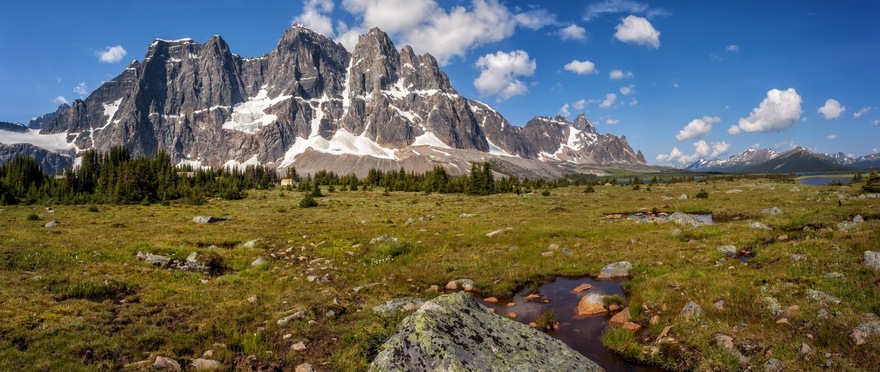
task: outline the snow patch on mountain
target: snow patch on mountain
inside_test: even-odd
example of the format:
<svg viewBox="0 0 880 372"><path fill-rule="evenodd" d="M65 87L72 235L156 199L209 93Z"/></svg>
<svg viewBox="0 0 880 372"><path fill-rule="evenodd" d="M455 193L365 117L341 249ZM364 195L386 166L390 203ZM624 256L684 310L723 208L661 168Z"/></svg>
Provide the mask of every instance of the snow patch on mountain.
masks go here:
<svg viewBox="0 0 880 372"><path fill-rule="evenodd" d="M104 126L97 129L103 129L109 126L112 123L117 122L120 120L113 121L113 118L120 106L123 98L119 98L118 100L111 102L103 104L104 111L104 115L107 116L107 120Z"/></svg>
<svg viewBox="0 0 880 372"><path fill-rule="evenodd" d="M309 148L320 152L337 155L344 155L371 156L376 158L398 160L394 150L383 147L374 141L364 136L356 136L344 129L339 129L329 141L320 135L311 135L308 139L298 138L294 144L287 151L280 167L282 168L291 164L295 161L296 157L304 153Z"/></svg>
<svg viewBox="0 0 880 372"><path fill-rule="evenodd" d="M270 107L291 98L291 95L283 95L273 98L269 98L267 89L265 87L260 90L256 96L250 98L248 101L237 104L234 106L231 120L226 122L222 126L223 129L234 130L252 134L259 130L263 126L273 123L277 120L277 116L272 114L266 114L265 110Z"/></svg>
<svg viewBox="0 0 880 372"><path fill-rule="evenodd" d="M51 151L61 151L76 150L75 144L67 142L68 133L46 134L40 134L40 129L30 129L24 132L0 131L0 143L5 144L10 144L27 143Z"/></svg>
<svg viewBox="0 0 880 372"><path fill-rule="evenodd" d="M435 135L431 132L426 132L421 135L416 137L414 142L413 142L412 146L430 146L434 147L448 149L452 148L446 144Z"/></svg>

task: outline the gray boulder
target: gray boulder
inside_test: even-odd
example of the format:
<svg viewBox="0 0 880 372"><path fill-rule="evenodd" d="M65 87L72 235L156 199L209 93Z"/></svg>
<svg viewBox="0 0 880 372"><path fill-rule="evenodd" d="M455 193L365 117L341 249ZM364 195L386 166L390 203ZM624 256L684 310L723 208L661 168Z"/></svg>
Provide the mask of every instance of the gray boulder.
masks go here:
<svg viewBox="0 0 880 372"><path fill-rule="evenodd" d="M192 361L190 365L193 369L198 370L206 370L210 371L219 369L221 367L221 363L216 360L205 359L201 358L197 358Z"/></svg>
<svg viewBox="0 0 880 372"><path fill-rule="evenodd" d="M821 291L811 289L807 289L805 292L806 297L820 302L826 301L831 302L836 304L841 302L840 298L833 296Z"/></svg>
<svg viewBox="0 0 880 372"><path fill-rule="evenodd" d="M764 230L768 231L773 229L760 222L755 222L749 225L749 227L753 229Z"/></svg>
<svg viewBox="0 0 880 372"><path fill-rule="evenodd" d="M784 363L780 360L775 358L771 358L764 364L764 368L766 372L783 372L785 369Z"/></svg>
<svg viewBox="0 0 880 372"><path fill-rule="evenodd" d="M717 251L723 255L728 258L733 257L736 255L737 251L737 247L733 245L723 245L717 247Z"/></svg>
<svg viewBox="0 0 880 372"><path fill-rule="evenodd" d="M702 307L698 304L690 300L682 309L681 314L686 320L689 320L701 317L704 313Z"/></svg>
<svg viewBox="0 0 880 372"><path fill-rule="evenodd" d="M603 371L598 365L558 340L532 328L489 312L466 293L459 292L441 296L424 304L420 309L403 320L397 333L386 342L370 367L370 371L442 371L465 370L498 371Z"/></svg>
<svg viewBox="0 0 880 372"><path fill-rule="evenodd" d="M152 365L153 369L162 370L177 371L181 371L181 367L179 363L174 359L162 356L157 356L153 364Z"/></svg>
<svg viewBox="0 0 880 372"><path fill-rule="evenodd" d="M251 264L252 267L258 267L264 265L268 263L268 261L267 259L263 257L256 258Z"/></svg>
<svg viewBox="0 0 880 372"><path fill-rule="evenodd" d="M864 265L874 270L880 270L880 252L872 251L865 251L863 254L863 261Z"/></svg>
<svg viewBox="0 0 880 372"><path fill-rule="evenodd" d="M783 212L780 208L776 207L770 207L772 208L763 209L761 213L765 215L779 215L783 213Z"/></svg>
<svg viewBox="0 0 880 372"><path fill-rule="evenodd" d="M880 335L880 322L870 322L861 324L854 329L850 335L851 341L856 345L862 345L866 343L868 338L872 336Z"/></svg>
<svg viewBox="0 0 880 372"><path fill-rule="evenodd" d="M231 218L227 217L218 217L202 215L198 215L193 218L193 222L195 223L202 224L214 223L218 222L227 221Z"/></svg>
<svg viewBox="0 0 880 372"><path fill-rule="evenodd" d="M43 226L49 228L53 227L57 227L60 223L58 220L52 220L48 222Z"/></svg>
<svg viewBox="0 0 880 372"><path fill-rule="evenodd" d="M626 261L621 261L619 262L611 263L602 268L598 278L606 278L625 277L629 275L629 270L631 270L633 266L630 262Z"/></svg>
<svg viewBox="0 0 880 372"><path fill-rule="evenodd" d="M140 260L144 261L152 265L164 267L169 265L173 259L165 256L148 253L142 252L138 252L136 258Z"/></svg>
<svg viewBox="0 0 880 372"><path fill-rule="evenodd" d="M700 219L692 215L683 212L677 211L670 215L669 215L667 219L680 225L697 227L705 225L710 225L714 224L705 220Z"/></svg>

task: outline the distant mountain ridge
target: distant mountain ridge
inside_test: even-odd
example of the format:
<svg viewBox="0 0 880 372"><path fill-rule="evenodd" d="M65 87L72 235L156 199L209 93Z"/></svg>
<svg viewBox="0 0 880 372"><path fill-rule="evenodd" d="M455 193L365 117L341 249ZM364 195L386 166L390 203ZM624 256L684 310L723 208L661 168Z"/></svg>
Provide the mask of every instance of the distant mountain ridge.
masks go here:
<svg viewBox="0 0 880 372"><path fill-rule="evenodd" d="M397 51L387 34L376 28L361 36L352 52L331 40L298 24L286 30L272 52L256 58L243 58L233 53L220 35L200 44L189 39L153 41L142 61L132 61L121 74L100 86L84 100L77 100L30 122L28 128L39 128L40 138L34 144L49 151L78 153L87 149L107 150L114 146L126 146L135 155L166 151L175 162L204 166L262 164L280 168L291 166L308 169L322 163L328 171L344 169L365 175L369 168L394 169L404 166L413 171L426 171L439 164L454 174L465 174L469 161L507 162L507 168L518 169L530 176L533 172L562 175L571 164L620 165L646 165L644 155L630 147L625 137L597 133L594 126L581 114L573 122L563 117L536 117L522 127L514 126L488 105L460 96L430 54L416 55L409 46ZM425 146L433 151L418 150Z"/></svg>
<svg viewBox="0 0 880 372"><path fill-rule="evenodd" d="M702 159L686 166L686 170L702 172L741 173L789 173L835 171L864 170L880 166L880 154L865 155L854 159L842 153L832 154L819 154L802 147L796 147L781 154L769 149L748 149L727 159L704 160Z"/></svg>

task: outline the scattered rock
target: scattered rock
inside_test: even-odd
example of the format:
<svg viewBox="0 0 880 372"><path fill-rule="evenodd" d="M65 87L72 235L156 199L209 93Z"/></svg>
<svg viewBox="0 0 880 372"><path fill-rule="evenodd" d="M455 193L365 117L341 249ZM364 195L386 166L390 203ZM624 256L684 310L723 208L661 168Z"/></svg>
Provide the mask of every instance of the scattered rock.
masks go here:
<svg viewBox="0 0 880 372"><path fill-rule="evenodd" d="M472 218L476 216L476 214L473 214L463 213L458 217L463 218Z"/></svg>
<svg viewBox="0 0 880 372"><path fill-rule="evenodd" d="M669 333L673 327L671 325L663 328L663 329L660 333L657 338L658 340L662 338L667 337Z"/></svg>
<svg viewBox="0 0 880 372"><path fill-rule="evenodd" d="M749 228L769 231L773 229L770 227L760 222L754 222L749 225Z"/></svg>
<svg viewBox="0 0 880 372"><path fill-rule="evenodd" d="M459 288L455 280L448 282L445 287L446 290L456 290Z"/></svg>
<svg viewBox="0 0 880 372"><path fill-rule="evenodd" d="M248 296L247 301L250 303L256 303L258 299L256 295L253 295L249 297Z"/></svg>
<svg viewBox="0 0 880 372"><path fill-rule="evenodd" d="M800 192L801 190L800 191L799 187L795 186L788 190L791 192Z"/></svg>
<svg viewBox="0 0 880 372"><path fill-rule="evenodd" d="M268 260L262 257L260 257L256 259L251 263L252 268L253 267L258 267L264 265L268 263Z"/></svg>
<svg viewBox="0 0 880 372"><path fill-rule="evenodd" d="M683 194L677 198L680 200L687 200L688 198L689 197L685 194Z"/></svg>
<svg viewBox="0 0 880 372"><path fill-rule="evenodd" d="M771 358L765 363L764 368L766 372L783 372L785 369L784 363L780 360L775 358Z"/></svg>
<svg viewBox="0 0 880 372"><path fill-rule="evenodd" d="M850 222L848 221L846 222L842 222L837 224L837 229L840 231L846 231L854 229L858 224L854 222Z"/></svg>
<svg viewBox="0 0 880 372"><path fill-rule="evenodd" d="M587 283L583 283L574 288L571 292L574 293L578 293L591 289L593 286L591 284Z"/></svg>
<svg viewBox="0 0 880 372"><path fill-rule="evenodd" d="M221 367L221 363L216 360L199 358L192 360L190 365L193 369L198 370L216 370Z"/></svg>
<svg viewBox="0 0 880 372"><path fill-rule="evenodd" d="M863 264L868 267L876 271L880 269L880 252L872 251L865 251L863 254Z"/></svg>
<svg viewBox="0 0 880 372"><path fill-rule="evenodd" d="M862 223L864 222L864 218L860 215L855 215L857 216L853 217L852 222L856 223L857 224Z"/></svg>
<svg viewBox="0 0 880 372"><path fill-rule="evenodd" d="M631 332L636 332L642 328L640 324L632 322L625 322L622 326L622 328Z"/></svg>
<svg viewBox="0 0 880 372"><path fill-rule="evenodd" d="M517 314L513 312L510 312L506 315L512 319L516 319L517 318Z"/></svg>
<svg viewBox="0 0 880 372"><path fill-rule="evenodd" d="M553 243L548 246L548 250L556 250L560 249L560 245L555 243Z"/></svg>
<svg viewBox="0 0 880 372"><path fill-rule="evenodd" d="M702 307L698 304L690 300L682 309L681 314L686 320L696 319L697 318L702 317L703 313Z"/></svg>
<svg viewBox="0 0 880 372"><path fill-rule="evenodd" d="M820 302L825 301L831 302L837 304L838 304L842 301L838 298L821 291L811 289L807 289L805 292L806 297Z"/></svg>
<svg viewBox="0 0 880 372"><path fill-rule="evenodd" d="M659 324L660 320L660 319L659 315L654 315L654 316L650 318L649 323L651 325L655 325Z"/></svg>
<svg viewBox="0 0 880 372"><path fill-rule="evenodd" d="M786 234L784 234L777 237L776 240L781 242L786 241L789 239L788 235Z"/></svg>
<svg viewBox="0 0 880 372"><path fill-rule="evenodd" d="M314 370L311 364L307 363L303 363L298 365L295 367L295 372L314 372Z"/></svg>
<svg viewBox="0 0 880 372"><path fill-rule="evenodd" d="M467 294L460 292L441 296L426 303L417 311L402 321L399 332L386 341L371 365L371 370L411 370L415 365L424 370L563 370L596 371L602 370L598 365L558 340L520 323L489 313Z"/></svg>
<svg viewBox="0 0 880 372"><path fill-rule="evenodd" d="M735 256L737 252L738 251L736 246L732 245L723 245L717 247L717 251L723 255L725 257L730 258Z"/></svg>
<svg viewBox="0 0 880 372"><path fill-rule="evenodd" d="M61 223L57 220L52 220L48 222L43 226L49 228L56 227Z"/></svg>
<svg viewBox="0 0 880 372"><path fill-rule="evenodd" d="M251 240L246 242L241 245L242 248L246 248L248 249L257 247L256 246L256 244L260 241L256 239L255 240Z"/></svg>
<svg viewBox="0 0 880 372"><path fill-rule="evenodd" d="M762 301L765 308L774 316L779 316L782 312L782 308L778 300L770 296L765 296Z"/></svg>
<svg viewBox="0 0 880 372"><path fill-rule="evenodd" d="M571 250L567 248L563 248L561 251L562 254L567 255L571 255L572 253L572 251Z"/></svg>
<svg viewBox="0 0 880 372"><path fill-rule="evenodd" d="M610 319L610 323L612 324L621 325L630 321L630 308L626 308L616 314Z"/></svg>
<svg viewBox="0 0 880 372"><path fill-rule="evenodd" d="M629 275L629 271L633 266L630 262L626 261L620 261L613 263L609 264L602 268L601 272L598 276L599 279L606 278L625 277Z"/></svg>
<svg viewBox="0 0 880 372"><path fill-rule="evenodd" d="M498 299L495 297L489 297L484 299L485 302L494 304L498 303Z"/></svg>
<svg viewBox="0 0 880 372"><path fill-rule="evenodd" d="M807 256L804 254L794 254L788 257L794 261L803 261L807 260Z"/></svg>
<svg viewBox="0 0 880 372"><path fill-rule="evenodd" d="M508 251L514 251L518 249L519 248L515 245L511 245L508 247Z"/></svg>
<svg viewBox="0 0 880 372"><path fill-rule="evenodd" d="M181 371L181 367L179 363L174 359L162 356L157 356L155 360L152 365L153 369L167 370L172 371Z"/></svg>
<svg viewBox="0 0 880 372"><path fill-rule="evenodd" d="M408 218L406 222L404 223L407 225L409 225L414 223L417 221L413 218Z"/></svg>
<svg viewBox="0 0 880 372"><path fill-rule="evenodd" d="M549 257L553 255L555 253L551 251L546 251L541 253L542 257Z"/></svg>
<svg viewBox="0 0 880 372"><path fill-rule="evenodd" d="M671 236L678 236L682 234L682 230L677 228L673 230L671 234L673 235Z"/></svg>
<svg viewBox="0 0 880 372"><path fill-rule="evenodd" d="M731 336L719 333L716 333L715 336L716 343L719 347L728 351L736 357L741 365L745 365L749 362L749 358L742 354L735 346L733 342L733 338Z"/></svg>
<svg viewBox="0 0 880 372"><path fill-rule="evenodd" d="M168 257L149 253L141 252L139 251L137 254L136 259L144 261L152 265L163 267L167 266L171 263L172 259Z"/></svg>
<svg viewBox="0 0 880 372"><path fill-rule="evenodd" d="M307 348L304 342L300 341L291 346L291 350L296 351L303 351L307 349Z"/></svg>
<svg viewBox="0 0 880 372"><path fill-rule="evenodd" d="M394 243L399 241L399 239L395 237L391 237L387 235L383 235L378 237L370 239L370 244L377 244L385 242Z"/></svg>
<svg viewBox="0 0 880 372"><path fill-rule="evenodd" d="M206 224L227 221L231 219L228 217L218 217L202 215L198 215L193 218L193 222L195 223L202 224Z"/></svg>
<svg viewBox="0 0 880 372"><path fill-rule="evenodd" d="M806 357L815 354L815 350L811 347L805 343L804 344L803 342L798 351L801 356Z"/></svg>
<svg viewBox="0 0 880 372"><path fill-rule="evenodd" d="M712 305L714 306L716 310L723 311L725 307L726 303L726 301L722 299L717 301Z"/></svg>
<svg viewBox="0 0 880 372"><path fill-rule="evenodd" d="M829 318L830 314L829 313L826 309L819 309L817 312L817 318L820 319L825 319Z"/></svg>
<svg viewBox="0 0 880 372"><path fill-rule="evenodd" d="M400 298L389 300L384 304L376 306L372 308L373 312L383 315L395 315L402 312L411 312L416 310L424 304L426 300L421 298L407 297Z"/></svg>
<svg viewBox="0 0 880 372"><path fill-rule="evenodd" d="M288 324L291 320L305 318L308 314L304 311L298 311L294 313L294 314L283 317L279 319L276 323L276 324L280 326L284 326Z"/></svg>
<svg viewBox="0 0 880 372"><path fill-rule="evenodd" d="M432 285L425 291L435 292L439 292L439 286L437 285Z"/></svg>
<svg viewBox="0 0 880 372"><path fill-rule="evenodd" d="M856 345L862 345L866 343L868 338L872 336L880 335L880 322L876 322L865 323L861 324L854 329L850 335L851 341Z"/></svg>
<svg viewBox="0 0 880 372"><path fill-rule="evenodd" d="M783 212L780 208L776 207L773 207L765 209L760 212L765 215L778 215L783 214Z"/></svg>
<svg viewBox="0 0 880 372"><path fill-rule="evenodd" d="M728 194L731 194L743 192L742 191L741 189L731 189L725 192Z"/></svg>
<svg viewBox="0 0 880 372"><path fill-rule="evenodd" d="M496 235L500 234L506 231L512 230L512 228L508 227L506 228L493 231L492 231L486 234L486 237L492 237Z"/></svg>
<svg viewBox="0 0 880 372"><path fill-rule="evenodd" d="M588 295L583 297L579 301L577 308L578 315L583 316L590 316L602 314L606 314L607 310L604 306L603 299L605 296L601 294L596 293L592 293Z"/></svg>
<svg viewBox="0 0 880 372"><path fill-rule="evenodd" d="M667 217L667 220L674 222L680 225L696 227L707 225L712 225L713 223L709 221L703 220L698 218L693 215L678 211L677 211Z"/></svg>

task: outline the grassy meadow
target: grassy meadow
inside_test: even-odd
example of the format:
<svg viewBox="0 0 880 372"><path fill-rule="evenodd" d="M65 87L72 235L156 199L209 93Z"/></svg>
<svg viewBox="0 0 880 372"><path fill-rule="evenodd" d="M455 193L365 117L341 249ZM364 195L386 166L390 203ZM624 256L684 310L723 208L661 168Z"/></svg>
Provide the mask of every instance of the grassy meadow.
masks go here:
<svg viewBox="0 0 880 372"><path fill-rule="evenodd" d="M634 320L649 328L647 334L607 336L608 346L631 358L673 369L724 370L742 368L731 353L716 346L715 333L729 334L752 366L762 367L769 358L782 359L787 369L871 370L880 364L880 338L856 347L847 337L854 327L880 313L880 275L862 265L863 250L880 250L880 199L845 200L838 206L838 194L859 195L859 186L805 186L760 179L650 186L597 186L592 194L579 187L553 189L547 194L477 196L371 191L324 191L317 208L298 208L302 193L291 191L249 191L246 200L211 199L204 205L3 206L0 216L0 370L113 370L163 354L186 363L207 353L228 369L287 369L306 361L319 370L365 370L382 342L394 332L403 315L382 317L369 308L401 296L435 297L438 293L425 290L458 278L472 278L480 295L505 296L524 286L561 275L597 274L605 264L623 260L633 262L632 278L624 285ZM713 214L716 225L699 227L606 220L608 214L654 210ZM135 258L139 251L185 260L193 251L213 257L218 269L214 275L152 266ZM724 258L715 247L732 244L753 254L748 262ZM678 314L689 300L701 305L706 314L688 322ZM842 299L838 304L806 298L806 289L819 290ZM670 324L675 342L654 347L653 338ZM203 225L191 222L195 215L229 216L229 221ZM858 214L866 220L850 231L839 231L836 225ZM552 243L571 251L542 256ZM784 210L780 215L762 215L761 211L774 206ZM280 325L277 320L299 312L307 314ZM755 221L771 226L771 231L748 228ZM798 350L805 342L816 353L802 356ZM269 260L266 265L251 267L259 256ZM59 220L58 227L43 227L49 220ZM703 188L709 198L692 198ZM659 315L659 324L648 325L653 315ZM721 299L726 303L721 311L713 305ZM302 341L306 350L290 348ZM824 308L829 317L816 316ZM843 277L825 277L835 271Z"/></svg>

